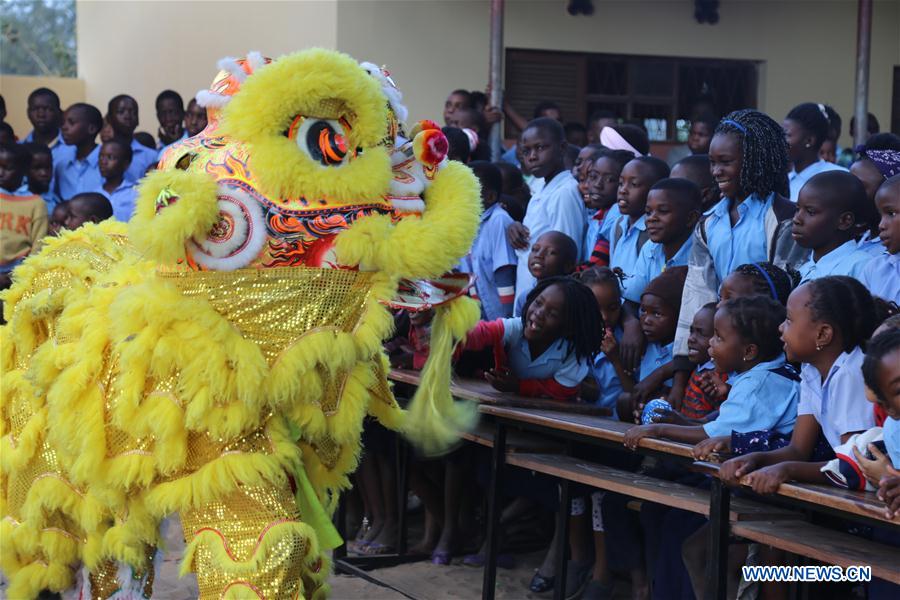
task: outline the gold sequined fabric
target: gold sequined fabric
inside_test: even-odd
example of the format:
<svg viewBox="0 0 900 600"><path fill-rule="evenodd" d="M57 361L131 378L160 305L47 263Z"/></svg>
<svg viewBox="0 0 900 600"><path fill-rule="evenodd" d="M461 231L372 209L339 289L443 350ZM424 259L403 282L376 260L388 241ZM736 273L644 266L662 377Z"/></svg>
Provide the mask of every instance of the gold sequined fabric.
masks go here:
<svg viewBox="0 0 900 600"><path fill-rule="evenodd" d="M372 274L352 270L287 267L268 269L248 269L230 272L204 271L160 271L159 276L175 284L186 297L204 299L245 337L259 345L271 366L285 349L297 342L304 335L323 329L351 332L358 324L370 295Z"/></svg>
<svg viewBox="0 0 900 600"><path fill-rule="evenodd" d="M240 597L259 598L287 598L310 597L316 588L323 583L326 573L321 562L314 564L314 569L305 568L312 541L302 533L290 532L291 526L302 522L290 489L273 487L244 486L220 501L211 502L198 509L184 512L181 516L186 539L190 542L201 535L193 556L193 564L197 577L201 598L221 598L228 589ZM268 545L262 562L251 569L246 566L259 559L264 544ZM223 562L222 554L228 556Z"/></svg>

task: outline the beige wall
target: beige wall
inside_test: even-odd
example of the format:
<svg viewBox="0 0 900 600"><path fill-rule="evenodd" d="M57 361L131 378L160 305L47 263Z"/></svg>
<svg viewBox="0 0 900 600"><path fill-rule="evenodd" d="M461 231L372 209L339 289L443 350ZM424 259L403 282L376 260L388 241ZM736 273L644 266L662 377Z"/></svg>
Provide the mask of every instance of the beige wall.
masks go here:
<svg viewBox="0 0 900 600"><path fill-rule="evenodd" d="M389 66L415 118L440 118L446 93L456 87L482 89L488 80L488 0L310 0L295 2L104 2L78 0L78 76L86 81L86 99L104 108L109 98L122 91L136 96L142 108L140 128L156 133L153 102L157 93L168 86L188 97L211 81L218 58L257 49L271 56L314 45L337 48L365 60ZM856 0L722 0L719 25L698 25L693 19L693 0L594 0L594 16L568 16L564 0L506 0L506 47L582 51L751 59L763 61L759 89L760 107L778 118L800 101L828 101L849 121L854 95ZM900 1L875 0L870 106L885 127L890 121L891 68L900 62Z"/></svg>
<svg viewBox="0 0 900 600"><path fill-rule="evenodd" d="M595 15L572 17L566 12L564 0L506 0L504 46L514 48L762 60L758 106L778 118L799 102L812 101L831 103L845 119L845 133L853 107L855 78L856 0L722 0L718 25L698 25L693 17L693 0L594 0ZM341 0L338 5L338 48L389 65L406 96L413 118L440 117L446 94L456 87L482 90L488 80L489 10L487 0L456 0L409 2L402 0ZM890 122L892 66L900 63L900 3L895 0L875 0L870 93L870 109L887 129ZM399 22L404 35L383 36L382 31Z"/></svg>
<svg viewBox="0 0 900 600"><path fill-rule="evenodd" d="M53 90L59 95L62 106L66 106L76 102L84 101L85 95L85 83L82 79L2 75L0 79L0 92L3 96L6 103L8 114L6 120L12 127L18 137L23 139L31 130L31 125L27 118L26 112L28 95L36 88L45 87Z"/></svg>
<svg viewBox="0 0 900 600"><path fill-rule="evenodd" d="M86 101L97 105L105 115L108 100L121 92L137 98L140 108L140 129L156 134L158 126L154 105L156 95L165 88L175 89L187 100L210 84L217 71L216 62L224 56L241 56L254 49L273 57L306 47L317 46L334 48L336 44L336 0L323 0L234 2L230 1L197 1L161 2L77 0L78 74L86 83Z"/></svg>

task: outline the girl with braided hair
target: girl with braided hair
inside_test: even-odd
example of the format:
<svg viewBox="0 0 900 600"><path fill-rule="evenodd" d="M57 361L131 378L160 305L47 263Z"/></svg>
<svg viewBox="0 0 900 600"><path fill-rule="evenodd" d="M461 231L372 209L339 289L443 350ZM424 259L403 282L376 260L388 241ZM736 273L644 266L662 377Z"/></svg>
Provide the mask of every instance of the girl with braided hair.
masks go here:
<svg viewBox="0 0 900 600"><path fill-rule="evenodd" d="M813 280L797 288L788 299L786 317L780 328L788 360L802 363L798 417L788 446L766 452L752 452L724 463L719 474L725 482L735 483L749 473L751 485L756 493L773 493L785 481L827 482L821 469L825 462L811 462L820 436L824 437L833 449L854 435L874 427L874 415L865 397L862 369L864 354L861 346L869 339L879 323L878 311L872 296L858 280L844 276L832 276Z"/></svg>
<svg viewBox="0 0 900 600"><path fill-rule="evenodd" d="M557 400L572 400L577 396L580 384L590 374L590 366L600 352L605 330L605 325L594 295L586 285L570 277L558 276L543 279L528 293L521 317L481 322L467 335L466 350L480 350L490 346L494 348L495 368L485 372L485 378L497 390L526 396L547 397Z"/></svg>
<svg viewBox="0 0 900 600"><path fill-rule="evenodd" d="M799 274L795 272L789 273L770 262L763 262L759 263L749 263L738 266L723 282L719 292L720 302L738 297L756 295L762 295L770 297L783 305L787 302L788 297L799 279Z"/></svg>
<svg viewBox="0 0 900 600"><path fill-rule="evenodd" d="M819 153L822 145L828 138L833 127L826 105L814 103L802 103L791 110L782 123L789 148L788 154L794 168L788 173L791 202L797 202L801 189L810 178L819 173L831 170L847 171L845 168L820 158Z"/></svg>
<svg viewBox="0 0 900 600"><path fill-rule="evenodd" d="M717 293L723 280L742 264L770 262L782 269L795 269L807 259L808 251L798 246L791 236L792 220L796 207L788 199L788 148L782 127L765 114L754 110L746 109L730 113L717 125L710 148L710 170L724 198L706 212L696 227L675 342L675 355L682 360L684 371L691 368L687 356L687 339L692 318L703 305L717 300Z"/></svg>

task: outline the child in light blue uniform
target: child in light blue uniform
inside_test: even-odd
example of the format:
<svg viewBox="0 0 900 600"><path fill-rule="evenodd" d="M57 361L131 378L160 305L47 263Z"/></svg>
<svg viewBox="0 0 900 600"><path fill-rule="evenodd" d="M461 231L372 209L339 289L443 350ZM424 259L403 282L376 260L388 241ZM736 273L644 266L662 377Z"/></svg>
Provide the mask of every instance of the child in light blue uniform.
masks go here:
<svg viewBox="0 0 900 600"><path fill-rule="evenodd" d="M675 353L680 357L686 356L689 327L694 314L705 304L716 301L718 289L725 278L740 264L770 262L781 268L794 268L806 260L808 253L797 245L791 236L792 218L797 207L784 196L788 193L787 170L787 146L782 126L763 113L749 109L732 112L717 125L710 149L710 168L723 196L722 200L705 213L695 232L676 339Z"/></svg>
<svg viewBox="0 0 900 600"><path fill-rule="evenodd" d="M497 167L487 161L474 161L468 164L481 183L481 195L484 208L478 233L468 255L463 259L460 271L475 274L474 291L481 303L482 319L488 321L512 316L512 311L515 292L515 274L517 259L514 251L506 237L506 228L514 221L499 203L500 194L502 187L502 175Z"/></svg>
<svg viewBox="0 0 900 600"><path fill-rule="evenodd" d="M881 216L879 227L881 240L887 252L871 260L862 274L861 280L872 294L893 302L900 303L900 174L892 177L882 184L875 196L876 205Z"/></svg>
<svg viewBox="0 0 900 600"><path fill-rule="evenodd" d="M582 392L586 400L594 400L595 404L613 411L613 418L617 416L615 409L617 399L623 391L623 381L629 381L629 376L625 371L618 350L618 345L622 335L621 321L622 315L620 283L615 274L607 267L593 267L581 273L579 278L592 292L597 302L605 327L601 353L597 355L591 368L592 382L596 389L592 389L590 378Z"/></svg>
<svg viewBox="0 0 900 600"><path fill-rule="evenodd" d="M802 363L800 393L797 422L788 445L770 451L750 453L729 462L725 473L733 483L748 473L756 493L774 493L782 482L793 480L825 483L827 479L820 469L827 463L813 455L821 432L831 447L836 448L847 441L853 434L869 430L874 424L874 415L865 397L861 367L863 356L860 346L871 336L877 325L876 308L870 293L856 280L843 275L817 279L796 289L788 298L786 318L780 329L787 356L791 361Z"/></svg>
<svg viewBox="0 0 900 600"><path fill-rule="evenodd" d="M123 222L128 222L133 214L135 207L137 192L134 185L134 181L127 178L126 173L133 159L132 150L127 141L119 138L114 138L102 144L99 159L100 173L104 179L103 185L92 191L105 195L109 200L113 208L113 214L116 220Z"/></svg>
<svg viewBox="0 0 900 600"><path fill-rule="evenodd" d="M900 330L891 328L880 332L868 342L862 368L863 375L866 386L871 391L879 405L886 409L888 416L883 425L883 433L886 449L894 469L900 470L900 413L900 396L897 395L895 382L900 378ZM869 584L869 597L876 600L897 598L900 593L900 586L876 578ZM880 480L879 498L886 504L887 518L891 518L891 513L896 511L895 497L890 490L896 488L898 476L889 474ZM889 530L876 528L873 532L873 539L896 547L900 545L900 538L895 529Z"/></svg>
<svg viewBox="0 0 900 600"><path fill-rule="evenodd" d="M530 122L521 135L520 145L526 169L536 177L543 178L545 185L531 196L522 224L514 223L508 227L508 236L517 253L518 261L516 276L516 297L524 296L536 281L529 268L529 253L535 241L543 234L549 231L557 231L567 235L576 243L576 260L580 253L579 245L583 243L587 220L587 216L577 182L565 166L565 136L561 123L549 118L539 118Z"/></svg>
<svg viewBox="0 0 900 600"><path fill-rule="evenodd" d="M609 240L611 227L621 215L617 204L618 184L622 169L634 156L632 152L620 150L611 150L604 148L595 155L587 169L586 178L581 187L584 191L585 204L588 208L589 215L586 233L582 251L581 262L599 266L609 266Z"/></svg>
<svg viewBox="0 0 900 600"><path fill-rule="evenodd" d="M64 202L79 193L95 189L103 183L98 166L100 147L95 143L95 139L103 125L102 115L96 107L83 103L75 103L65 111L61 130L66 145L60 152L58 161L54 155L54 172L53 179L55 187L54 192Z"/></svg>
<svg viewBox="0 0 900 600"><path fill-rule="evenodd" d="M793 223L792 235L799 246L810 249L809 260L799 267L802 282L832 275L844 275L859 278L871 256L858 248L858 243L854 237L857 224L863 220L862 211L867 203L865 188L855 176L843 171L830 171L813 176L800 191Z"/></svg>
<svg viewBox="0 0 900 600"><path fill-rule="evenodd" d="M667 179L659 180L650 190L645 209L645 221L649 235L649 240L642 248L631 274L624 281L624 299L638 303L647 284L666 269L677 266L687 266L689 254L692 246L693 229L700 215L701 194L698 186L685 179Z"/></svg>
<svg viewBox="0 0 900 600"><path fill-rule="evenodd" d="M696 444L695 456L704 456L730 449L732 432L773 431L785 436L790 433L796 420L799 391L799 376L786 362L778 330L780 323L784 320L785 310L781 304L765 296L750 296L725 301L716 312L714 320L714 334L710 341L710 355L717 371L731 374L728 381L731 387L727 399L719 408L719 413L715 420L699 425L652 424L637 426L625 433L625 446L635 450L641 438L656 437Z"/></svg>
<svg viewBox="0 0 900 600"><path fill-rule="evenodd" d="M618 418L631 421L633 416L641 414L644 402L650 399L668 395L673 384L672 351L682 289L687 272L687 267L671 267L652 280L646 287L640 299L640 327L647 341L647 346L640 362L637 377L627 378L623 385L626 391L617 401Z"/></svg>
<svg viewBox="0 0 900 600"><path fill-rule="evenodd" d="M812 103L803 103L793 108L786 117L783 125L785 134L789 147L789 158L794 167L788 174L791 201L797 202L801 190L811 178L823 172L834 171L846 172L845 167L820 159L819 152L821 146L828 138L832 126L825 105Z"/></svg>
<svg viewBox="0 0 900 600"><path fill-rule="evenodd" d="M528 294L522 318L480 322L467 336L466 350L480 350L490 345L494 348L495 368L485 373L487 381L499 391L510 392L526 396L547 397L557 400L570 400L577 396L581 382L588 376L591 364L599 352L604 329L597 303L590 289L574 279L567 277L554 277L539 281L536 287Z"/></svg>
<svg viewBox="0 0 900 600"><path fill-rule="evenodd" d="M528 269L533 281L538 282L547 278L573 274L577 260L577 246L574 240L564 233L557 231L547 231L538 237L534 242L528 254ZM524 306L528 295L534 285L516 285L517 293L514 306L513 315L518 317L524 314Z"/></svg>
<svg viewBox="0 0 900 600"><path fill-rule="evenodd" d="M649 238L645 221L645 207L650 190L655 183L669 176L669 166L663 161L654 157L642 156L629 161L621 171L617 196L617 203L621 216L611 225L609 233L610 249L610 266L614 269L620 269L627 276L632 274L640 251Z"/></svg>

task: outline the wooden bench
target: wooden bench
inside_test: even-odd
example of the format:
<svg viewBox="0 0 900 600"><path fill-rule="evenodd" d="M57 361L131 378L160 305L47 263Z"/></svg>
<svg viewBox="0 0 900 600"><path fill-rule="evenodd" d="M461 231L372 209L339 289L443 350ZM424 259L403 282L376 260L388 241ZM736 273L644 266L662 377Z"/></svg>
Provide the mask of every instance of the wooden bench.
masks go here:
<svg viewBox="0 0 900 600"><path fill-rule="evenodd" d="M710 491L631 472L572 457L559 455L518 453L507 455L505 463L570 481L699 514L709 517L710 501ZM730 503L729 521L798 519L798 513L743 499L735 498Z"/></svg>
<svg viewBox="0 0 900 600"><path fill-rule="evenodd" d="M558 453L564 451L564 444L550 438L517 430L511 430L507 432L506 449L507 454L526 452L537 453ZM463 439L489 448L494 448L495 430L491 424L480 422L473 431L461 434Z"/></svg>
<svg viewBox="0 0 900 600"><path fill-rule="evenodd" d="M829 529L801 521L761 521L739 522L732 525L731 530L733 534L747 539L826 563L846 568L850 566L859 565L872 566L872 576L900 584L900 548L888 546L846 533Z"/></svg>
<svg viewBox="0 0 900 600"><path fill-rule="evenodd" d="M481 405L504 406L565 412L566 413L602 416L611 416L611 410L590 404L575 402L565 402L529 397L498 391L485 381L473 379L454 378L451 382L450 389L452 395L457 398L472 401ZM419 386L421 379L421 374L416 371L393 369L387 374L390 380L414 386Z"/></svg>
<svg viewBox="0 0 900 600"><path fill-rule="evenodd" d="M599 439L623 444L625 432L635 424L595 416L543 410L526 410L508 407L490 406L481 406L480 411L486 415L566 433L573 433L589 438ZM692 446L663 439L643 438L639 444L639 448L656 451L683 458L692 458Z"/></svg>
<svg viewBox="0 0 900 600"><path fill-rule="evenodd" d="M893 520L886 519L884 515L884 503L878 500L874 492L854 491L823 484L783 483L776 492L778 497L809 505L813 508L820 510L824 508L832 512L837 512L849 515L855 515L882 522L891 527L900 527L900 517ZM718 476L719 465L711 462L697 462L694 467L700 471L714 476Z"/></svg>

